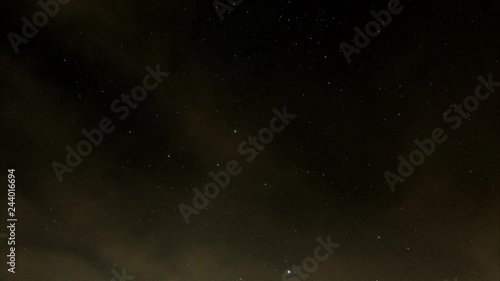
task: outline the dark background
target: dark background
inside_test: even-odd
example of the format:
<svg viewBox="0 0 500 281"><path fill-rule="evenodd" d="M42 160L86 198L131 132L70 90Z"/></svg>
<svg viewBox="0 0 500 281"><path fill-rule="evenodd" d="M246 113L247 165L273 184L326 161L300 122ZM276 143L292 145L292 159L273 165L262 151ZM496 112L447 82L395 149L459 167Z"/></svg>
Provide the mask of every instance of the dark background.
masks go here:
<svg viewBox="0 0 500 281"><path fill-rule="evenodd" d="M474 92L478 76L491 74L499 82L499 1L401 1L404 10L347 65L338 45L343 41L352 44L355 26L362 28L372 19L369 11L387 8L387 1L244 1L221 22L210 1L71 1L15 55L6 35L10 32L20 34L23 15L29 18L40 9L34 0L2 2L0 73L1 177L6 179L8 168L16 168L17 254L16 274L7 273L5 240L0 245L0 280L80 281L97 280L107 281L114 277L110 270L123 268L138 281L281 280L281 274L313 253L318 235L342 244L311 276L310 280L378 281L429 280L499 280L499 87L456 132L441 117L446 110ZM186 226L177 205L192 202L192 188L202 188L210 171L219 171L229 160L245 161L237 152L237 145L266 126L273 115L272 109L285 107L298 117L251 163L245 163L242 174L232 178L229 186ZM406 157L413 149L413 140L427 138L435 127L443 128L450 138L392 194L384 180L384 170L396 171L400 153ZM66 144L74 148L82 138L81 129L94 129L105 115L118 127L60 183L51 167L52 160L64 163ZM142 82L146 66L158 64L171 75L122 122L109 109L112 101ZM5 233L7 184L1 188L1 233Z"/></svg>

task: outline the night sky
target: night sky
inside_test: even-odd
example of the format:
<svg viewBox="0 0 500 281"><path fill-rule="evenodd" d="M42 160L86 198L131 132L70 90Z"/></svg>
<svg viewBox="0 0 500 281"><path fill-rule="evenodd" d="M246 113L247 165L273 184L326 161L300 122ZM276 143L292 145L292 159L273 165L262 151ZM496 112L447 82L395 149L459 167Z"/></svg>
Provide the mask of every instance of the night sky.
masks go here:
<svg viewBox="0 0 500 281"><path fill-rule="evenodd" d="M304 281L292 267L313 256L319 238L340 244L305 280L318 281L496 281L500 280L500 160L499 101L500 87L482 84L478 77L500 81L500 2L493 0L465 1L400 1L401 11L358 53L351 54L349 64L339 46L343 42L354 46L355 27L362 29L374 18L369 12L387 9L389 1L242 1L220 18L211 1L72 0L59 6L59 11L26 43L19 44L17 54L8 37L9 32L22 36L23 16L32 22L34 13L42 9L35 0L2 1L0 71L0 178L5 181L0 190L0 281L33 281ZM441 128L448 137L413 173L391 189L384 175L387 170L398 176L399 154L406 158L418 147L413 140L431 139L434 129ZM181 203L193 208L194 189L201 190L213 180L207 174L225 171L228 162L237 161L242 172L230 177L230 183L204 208L189 216L189 225L179 209ZM99 128L104 117L114 129L103 134L102 142L59 180L53 166L55 161L68 168L66 146L76 150L79 142L87 139L81 131ZM16 169L16 274L8 272L7 169ZM110 106L137 86L142 85L149 67L169 74L149 81L157 86L124 117ZM484 95L491 94L454 129L455 122L445 121L445 112L474 94L479 84ZM248 161L249 154L240 154L238 146L269 126L272 119L284 127ZM275 114L285 109L295 117L285 125ZM129 277L116 278L124 269Z"/></svg>

